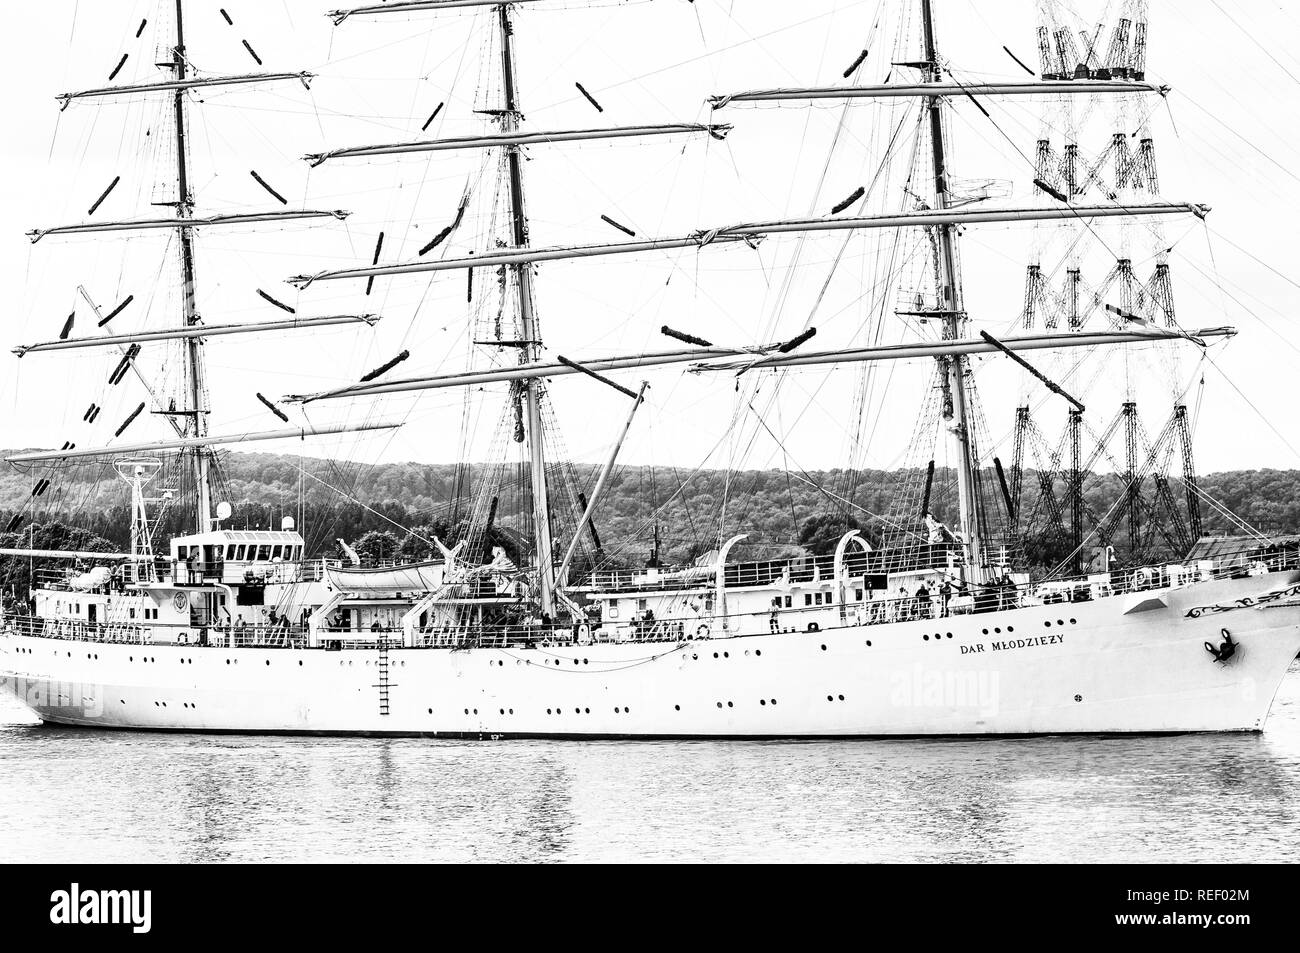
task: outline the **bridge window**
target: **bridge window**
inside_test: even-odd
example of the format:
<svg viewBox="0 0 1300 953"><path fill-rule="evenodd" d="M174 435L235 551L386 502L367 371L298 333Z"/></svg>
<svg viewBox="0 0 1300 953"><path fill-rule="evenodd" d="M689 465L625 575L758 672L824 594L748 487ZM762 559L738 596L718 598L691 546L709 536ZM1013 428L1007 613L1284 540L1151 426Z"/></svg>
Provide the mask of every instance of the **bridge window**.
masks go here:
<svg viewBox="0 0 1300 953"><path fill-rule="evenodd" d="M270 548L269 544L264 544L257 547L257 554L255 558L260 561L269 561L270 555Z"/></svg>
<svg viewBox="0 0 1300 953"><path fill-rule="evenodd" d="M805 593L805 606L811 606L813 603L813 597L811 593Z"/></svg>
<svg viewBox="0 0 1300 953"><path fill-rule="evenodd" d="M183 560L188 558L189 548L188 546L178 546L177 551L177 558Z"/></svg>
<svg viewBox="0 0 1300 953"><path fill-rule="evenodd" d="M234 560L236 557L236 549L235 545L231 544L226 547L226 558L229 560Z"/></svg>
<svg viewBox="0 0 1300 953"><path fill-rule="evenodd" d="M280 559L282 556L282 546L277 545L272 548L271 557L273 559Z"/></svg>
<svg viewBox="0 0 1300 953"><path fill-rule="evenodd" d="M784 608L792 608L792 597L788 595L784 597Z"/></svg>

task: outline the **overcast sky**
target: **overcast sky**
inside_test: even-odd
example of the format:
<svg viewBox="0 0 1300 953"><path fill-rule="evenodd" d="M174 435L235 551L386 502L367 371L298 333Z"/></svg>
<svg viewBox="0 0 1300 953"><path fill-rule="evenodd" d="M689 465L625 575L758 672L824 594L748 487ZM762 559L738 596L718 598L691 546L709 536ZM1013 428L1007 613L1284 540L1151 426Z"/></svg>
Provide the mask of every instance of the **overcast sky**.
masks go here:
<svg viewBox="0 0 1300 953"><path fill-rule="evenodd" d="M279 427L255 399L344 385L406 348L412 355L395 374L439 373L511 359L472 347L496 314L490 276L481 276L471 303L462 272L376 282L319 283L301 294L283 282L289 275L368 262L382 230L384 262L407 260L452 218L467 187L474 197L466 222L438 253L457 258L492 240L494 168L486 152L339 162L311 170L300 156L332 147L482 132L500 91L491 14L482 10L353 19L334 28L321 0L229 1L187 3L190 62L208 74L257 70L244 39L271 70L316 72L310 91L289 83L193 96L191 161L198 205L206 213L281 207L249 174L255 170L293 206L352 211L347 223L203 232L198 247L198 300L208 323L273 320L283 314L255 294L260 288L307 314L380 312L380 327L229 337L209 345L214 433ZM1152 2L1148 78L1174 87L1169 97L1064 114L1027 99L988 104L991 120L963 99L950 116L955 174L1011 193L992 202L1035 201L1027 159L1044 128L1057 138L1076 119L1082 151L1100 152L1114 127L1149 130L1156 143L1163 197L1212 205L1211 215L1106 231L1106 249L1130 255L1145 279L1158 246L1169 247L1180 324L1187 329L1232 324L1242 333L1201 360L1191 346L1128 354L1034 358L1087 402L1089 423L1100 431L1130 392L1140 399L1148 430L1158 431L1177 393L1197 410L1199 468L1300 467L1296 398L1299 345L1293 224L1300 212L1296 117L1300 15L1280 3ZM27 240L29 228L79 222L116 175L122 178L92 220L166 214L172 157L165 99L155 96L57 109L56 93L104 85L124 52L128 57L114 83L151 82L173 18L157 0L48 0L7 9L0 66L5 78L0 277L10 302L1 326L0 446L99 445L146 395L136 382L106 385L116 357L96 350L10 358L11 346L54 338L75 310L75 337L97 332L79 285L106 311L130 295L136 299L111 325L117 331L175 325L179 306L174 249L166 235ZM708 120L707 94L768 86L833 84L866 45L871 51L857 81L879 82L915 53L910 5L842 0L644 0L626 3L555 0L518 8L516 38L525 124L535 130ZM672 347L657 331L665 322L724 344L751 345L784 339L813 324L818 349L932 337L935 331L892 313L919 279L917 245L871 233L541 266L536 290L547 356L590 357ZM910 134L912 103L807 108L731 106L715 117L736 125L725 144L693 137L533 147L525 170L534 245L622 240L604 214L645 236L669 236L741 221L821 215L860 185L871 185L894 128ZM806 370L758 380L666 370L644 375L653 387L623 458L684 466L893 466L905 462L930 364L876 371L862 424L854 414L863 369ZM310 406L314 422L404 419L397 434L253 447L388 461L486 457L505 392L478 394L467 417L460 392ZM1025 264L1041 256L1045 272L1059 268L1061 241L1030 225L970 227L961 242L972 328L1013 334L1021 307ZM1002 46L1036 67L1035 3L937 0L944 56L958 76L1026 79ZM567 378L551 385L566 454L588 462L604 458L627 402L589 379ZM1001 359L983 358L976 365L993 451L1007 455L1015 405L1025 398L1053 441L1067 408ZM867 197L866 212L902 206L905 149ZM164 394L179 381L175 348L160 347L141 360ZM1120 3L1077 3L1085 22L1112 22ZM165 422L156 416L132 424L133 440L165 437ZM1108 264L1093 248L1088 283L1098 283ZM92 401L106 407L95 427L81 421ZM883 294L876 282L901 271L905 278ZM579 81L604 108L598 113L574 86Z"/></svg>

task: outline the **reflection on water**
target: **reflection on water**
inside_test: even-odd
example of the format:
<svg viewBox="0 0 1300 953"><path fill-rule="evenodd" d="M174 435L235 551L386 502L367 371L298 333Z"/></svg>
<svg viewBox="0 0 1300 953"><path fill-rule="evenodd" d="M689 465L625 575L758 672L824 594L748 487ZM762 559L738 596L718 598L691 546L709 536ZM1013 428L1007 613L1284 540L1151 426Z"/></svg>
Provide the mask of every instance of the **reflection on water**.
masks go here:
<svg viewBox="0 0 1300 953"><path fill-rule="evenodd" d="M1292 668L1263 735L943 741L584 743L202 737L49 729L27 725L13 706L0 708L0 859L8 861L546 861L646 860L1011 861L1279 861L1300 859L1300 668Z"/></svg>

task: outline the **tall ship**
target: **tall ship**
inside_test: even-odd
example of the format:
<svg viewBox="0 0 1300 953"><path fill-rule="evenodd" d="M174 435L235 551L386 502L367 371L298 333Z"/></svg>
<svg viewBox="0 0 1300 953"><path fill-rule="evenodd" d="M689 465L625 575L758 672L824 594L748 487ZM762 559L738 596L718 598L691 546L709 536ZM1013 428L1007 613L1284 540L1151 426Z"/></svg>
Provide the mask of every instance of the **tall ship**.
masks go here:
<svg viewBox="0 0 1300 953"><path fill-rule="evenodd" d="M1206 206L1160 198L1150 121L1168 88L1147 78L1147 2L1124 0L1087 28L1058 0L1037 3L1037 70L1006 47L1016 78L970 75L941 41L945 0L899 1L864 27L861 49L836 85L711 92L691 121L540 129L528 122L516 49L544 19L574 15L560 0L396 0L330 13L339 32L397 20L414 32L468 30L462 57L481 57L473 134L440 136L442 104L401 140L334 148L304 157L306 170L349 168L354 182L384 163L422 162L445 178L476 167L448 218L420 235L370 234L361 260L289 277L275 294L256 288L276 320L233 321L205 302L204 251L244 251L257 227L339 227L347 211L292 205L265 174L248 177L273 206L212 211L197 201L191 112L210 98L313 83L311 72L269 72L226 7L170 0L126 34L138 47L154 35L158 77L110 83L59 97L66 110L123 100L140 106L155 159L154 214L110 222L94 216L122 178L108 184L83 223L32 231L37 255L60 238L165 238L152 306L100 301L72 278L81 303L57 337L15 349L23 364L88 352L107 356L103 380L68 379L67 390L95 443L11 452L6 462L31 477L30 499L10 520L3 556L29 565L21 587L10 585L0 619L0 675L15 698L45 723L109 729L506 738L769 738L1261 731L1280 683L1300 648L1300 546L1256 537L1205 540L1185 386L1176 386L1154 437L1140 423L1142 377L1186 375L1185 354L1199 355L1236 332L1178 321L1164 222L1205 219ZM737 411L706 404L695 417L724 441L789 436L780 405L801 409L801 382L834 373L858 376L837 418L861 448L885 415L914 431L888 511L870 512L857 486L826 485L784 456L784 478L814 486L830 511L854 512L800 552L753 547L742 507L718 518L709 545L667 556L656 489L637 559L613 558L598 527L630 435L656 410L651 385L667 375L722 383ZM696 145L742 156L754 141L733 132L772 120L754 106L838 110L828 170L848 166L863 184L799 217L694 227L652 238L607 214L605 240L544 244L532 240L528 159L577 144L629 142L687 164ZM222 468L242 444L418 429L410 408L440 395L464 402L462 431L422 433L430 446L454 446L487 427L487 457L456 484L437 530L412 531L420 546L376 559L340 540L342 557L307 539L298 514L265 526L238 525ZM759 255L774 247L779 275L811 274L824 293L803 313L733 320L729 344L681 318L623 311L669 344L626 353L548 348L542 294L549 267L594 268L619 257ZM206 353L267 334L379 333L379 314L318 304L445 277L454 272L463 314L430 316L412 296L408 319L463 324L467 348L438 354L426 372L405 373L406 349L354 382L256 398L275 427L219 426L212 376ZM114 476L128 516L123 552L37 546L31 526L40 512L73 506L59 488L86 466ZM1030 230L1030 263L978 283L1024 281L1024 304L1007 331L967 310L961 236L1001 224ZM578 468L565 449L551 391L562 379L618 418L600 466ZM1012 146L1013 180L961 178L952 170L957 127ZM217 74L194 67L186 22L201 12L204 32L241 41L259 71ZM1004 466L976 385L976 373L1019 387ZM851 287L844 320L819 336L814 319L830 285ZM1003 104L1039 109L1042 133L1021 145ZM607 317L570 285L564 312L595 329ZM1106 510L1084 488L1109 463L1120 491ZM408 191L385 194L392 222L413 223ZM920 391L891 383L899 366L920 369ZM606 113L596 94L573 84L596 116ZM1041 428L1055 413L1065 422L1056 443ZM165 428L162 439L134 439L145 424Z"/></svg>

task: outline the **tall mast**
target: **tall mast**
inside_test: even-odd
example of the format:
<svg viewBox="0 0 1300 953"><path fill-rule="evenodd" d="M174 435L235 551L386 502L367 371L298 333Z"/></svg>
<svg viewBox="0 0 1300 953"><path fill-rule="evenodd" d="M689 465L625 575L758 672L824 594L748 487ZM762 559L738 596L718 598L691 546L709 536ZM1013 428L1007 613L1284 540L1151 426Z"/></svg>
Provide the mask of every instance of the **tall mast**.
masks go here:
<svg viewBox="0 0 1300 953"><path fill-rule="evenodd" d="M554 616L553 546L551 533L540 400L542 384L537 378L529 378L520 385L525 406L525 436L529 451L535 546L541 613ZM517 132L520 113L514 73L513 36L509 5L503 2L498 8L502 53L504 104L502 127L506 133ZM520 349L520 363L537 363L540 353L540 338L534 307L531 262L512 266L516 274L523 343ZM521 248L529 243L520 148L519 144L507 144L506 148L512 213L514 246Z"/></svg>
<svg viewBox="0 0 1300 953"><path fill-rule="evenodd" d="M968 397L965 386L966 356L953 354L945 363L953 407L951 427L957 446L959 465L958 480L960 521L968 570L977 573L982 562L983 532L980 523L974 458L972 453ZM944 339L959 339L966 320L956 262L955 236L952 224L935 225L938 242L936 265L939 305L944 323ZM942 96L926 97L931 137L936 207L942 212L950 207ZM932 0L921 0L925 49L924 54L928 83L941 83L942 74L935 36Z"/></svg>
<svg viewBox="0 0 1300 953"><path fill-rule="evenodd" d="M188 406L185 411L187 437L201 438L207 434L206 410L202 404L205 389L201 339L189 337L184 344L186 357L188 385ZM177 212L179 218L189 219L193 211L193 199L188 176L186 130L186 88L180 87L174 93L178 187ZM209 531L211 514L210 455L206 447L196 446L193 450L193 464L196 498L195 531L201 533ZM195 271L192 227L182 226L179 231L183 286L182 290L184 323L187 328L199 324L195 295ZM186 80L187 68L185 53L183 0L175 0L176 44L174 50L173 68L178 81Z"/></svg>

